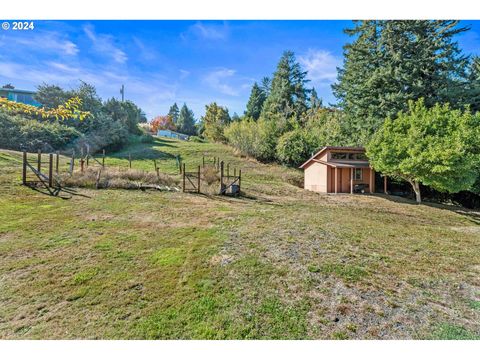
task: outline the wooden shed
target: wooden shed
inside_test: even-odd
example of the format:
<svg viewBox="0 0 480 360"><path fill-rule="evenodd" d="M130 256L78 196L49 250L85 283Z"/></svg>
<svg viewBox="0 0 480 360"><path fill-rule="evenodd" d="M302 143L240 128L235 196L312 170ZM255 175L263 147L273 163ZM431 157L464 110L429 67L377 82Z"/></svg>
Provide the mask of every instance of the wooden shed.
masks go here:
<svg viewBox="0 0 480 360"><path fill-rule="evenodd" d="M303 164L299 167L304 170L304 187L305 189L322 193L352 193L357 192L362 193L367 192L372 194L375 190L375 171L371 168L365 153L365 149L360 147L338 147L326 146L321 149Z"/></svg>

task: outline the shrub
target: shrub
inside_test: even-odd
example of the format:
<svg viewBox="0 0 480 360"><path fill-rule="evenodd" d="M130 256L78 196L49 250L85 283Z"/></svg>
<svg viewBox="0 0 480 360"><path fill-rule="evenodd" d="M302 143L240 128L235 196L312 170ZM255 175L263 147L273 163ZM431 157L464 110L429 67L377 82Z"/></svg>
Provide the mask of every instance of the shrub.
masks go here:
<svg viewBox="0 0 480 360"><path fill-rule="evenodd" d="M24 117L19 115L15 116L10 115L3 111L0 111L0 143L0 147L10 149L16 150L35 151L39 149L46 151L50 151L60 149L71 143L81 135L78 131L71 127L55 122L42 122Z"/></svg>
<svg viewBox="0 0 480 360"><path fill-rule="evenodd" d="M273 121L260 120L256 122L252 119L246 118L240 121L234 122L227 126L224 133L229 143L243 154L261 160L267 161L275 159L275 148L277 143L278 129Z"/></svg>
<svg viewBox="0 0 480 360"><path fill-rule="evenodd" d="M142 185L177 186L179 182L179 180L166 174L160 173L158 177L156 173L133 169L109 168L108 167L102 170L98 167L89 167L83 172L77 171L71 176L65 174L61 176L61 184L68 186L94 188L98 186L98 188L134 189L138 189ZM99 179L97 173L101 170Z"/></svg>
<svg viewBox="0 0 480 360"><path fill-rule="evenodd" d="M281 137L276 148L277 154L277 158L282 162L289 165L299 165L309 157L314 148L311 137L307 134L305 130L301 129L298 129L288 132L281 136Z"/></svg>

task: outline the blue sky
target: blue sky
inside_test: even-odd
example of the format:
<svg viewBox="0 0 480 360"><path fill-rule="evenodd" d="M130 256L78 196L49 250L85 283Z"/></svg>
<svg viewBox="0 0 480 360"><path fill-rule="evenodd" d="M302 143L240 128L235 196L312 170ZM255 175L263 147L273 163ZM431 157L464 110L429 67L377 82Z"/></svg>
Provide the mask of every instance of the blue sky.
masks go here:
<svg viewBox="0 0 480 360"><path fill-rule="evenodd" d="M0 85L11 83L22 89L32 89L44 82L70 88L78 86L80 79L96 86L101 98L118 97L121 84L125 84L126 98L135 101L146 112L149 119L156 115L167 114L170 105L176 102L180 105L186 102L198 118L204 114L205 105L214 101L229 108L231 113L243 114L252 83L272 74L283 51L288 49L294 51L299 61L308 72L308 77L325 103L335 102L330 86L336 79L336 67L342 64L342 46L350 39L341 30L352 25L350 21L35 21L35 31L0 30ZM457 38L466 54L480 54L480 21L462 21L473 28Z"/></svg>

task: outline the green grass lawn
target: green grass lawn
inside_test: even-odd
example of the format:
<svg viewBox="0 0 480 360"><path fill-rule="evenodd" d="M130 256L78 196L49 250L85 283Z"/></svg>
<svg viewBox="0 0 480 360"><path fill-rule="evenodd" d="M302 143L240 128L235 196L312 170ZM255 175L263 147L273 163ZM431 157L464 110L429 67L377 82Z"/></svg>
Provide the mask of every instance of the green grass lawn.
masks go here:
<svg viewBox="0 0 480 360"><path fill-rule="evenodd" d="M163 172L178 176L177 155L186 163L187 171L199 165L203 156L210 160L215 156L242 170L242 187L245 197L238 198L156 191L78 189L79 195L68 199L54 198L21 186L21 155L15 152L0 151L0 338L38 339L43 338L134 339L406 339L479 339L480 329L480 214L460 208L429 204L417 205L401 198L364 195L320 195L300 189L302 172L277 165L267 165L237 156L229 146L156 139L154 144L135 144L121 152L107 155L106 166L128 166L128 154L133 158L133 168L153 171L153 158ZM62 158L61 167L66 168L66 158Z"/></svg>

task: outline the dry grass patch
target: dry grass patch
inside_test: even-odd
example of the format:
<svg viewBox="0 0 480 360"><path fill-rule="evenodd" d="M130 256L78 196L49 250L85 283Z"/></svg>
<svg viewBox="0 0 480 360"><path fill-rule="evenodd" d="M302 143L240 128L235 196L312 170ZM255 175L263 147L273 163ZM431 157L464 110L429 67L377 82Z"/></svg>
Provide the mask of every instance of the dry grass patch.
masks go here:
<svg viewBox="0 0 480 360"><path fill-rule="evenodd" d="M114 189L138 189L145 186L154 185L175 188L178 190L179 180L172 176L160 173L148 172L143 170L132 169L112 168L88 167L84 172L78 171L74 172L71 176L67 174L61 177L61 185L69 187L79 187L103 189L111 188Z"/></svg>

